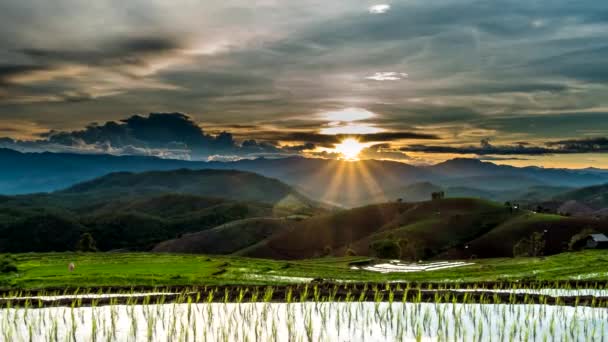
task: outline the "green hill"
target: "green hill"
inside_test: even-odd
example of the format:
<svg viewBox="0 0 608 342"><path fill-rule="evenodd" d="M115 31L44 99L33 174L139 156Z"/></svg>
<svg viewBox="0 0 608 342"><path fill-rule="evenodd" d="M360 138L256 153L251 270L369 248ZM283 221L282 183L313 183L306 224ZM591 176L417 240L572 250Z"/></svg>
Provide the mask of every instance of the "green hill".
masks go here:
<svg viewBox="0 0 608 342"><path fill-rule="evenodd" d="M413 260L439 258L500 257L512 256L513 246L520 240L549 227L551 233L546 235L546 254L553 254L563 251L572 237L586 227L606 232L606 222L589 219L576 219L554 215L535 214L525 210L516 210L499 203L476 199L460 198L447 199L414 203L384 203L310 217L302 220L244 221L228 224L200 234L185 235L180 239L158 244L154 250L167 252L226 253L257 257L279 259L300 259L331 255L340 256L353 252L358 255L379 256L377 250L369 247L376 243L388 241L399 246L400 258ZM237 241L240 237L237 231L242 232L243 243Z"/></svg>
<svg viewBox="0 0 608 342"><path fill-rule="evenodd" d="M0 197L0 252L57 251L73 250L84 231L91 233L97 244L97 248L102 251L119 249L138 250L148 250L161 241L178 237L185 233L202 231L234 221L257 217L277 218L291 216L306 217L327 211L288 186L278 181L248 172L213 170L178 170L165 172L127 173L114 173L55 193Z"/></svg>
<svg viewBox="0 0 608 342"><path fill-rule="evenodd" d="M543 234L543 238L545 242L544 251L546 255L556 254L567 250L569 242L573 235L588 229L604 233L608 233L608 225L606 220L601 221L590 219L565 217L556 215L544 214L536 214L529 212L512 220L507 221L485 234L469 242L469 247L466 252L462 250L457 251L453 250L450 253L458 252L462 256L469 256L473 255L477 257L512 256L513 250L513 246L522 239L529 237L536 232Z"/></svg>
<svg viewBox="0 0 608 342"><path fill-rule="evenodd" d="M267 242L248 252L250 256L281 258L307 258L326 254L330 250L332 254L341 255L349 248L361 255L369 255L373 254L369 247L373 241L389 238L395 240L406 239L415 245L416 254L410 257L431 257L446 249L463 243L490 230L504 221L520 213L512 213L497 203L476 199L446 199L416 203L389 203L358 208L337 213L309 218L270 238Z"/></svg>
<svg viewBox="0 0 608 342"><path fill-rule="evenodd" d="M289 227L291 222L285 219L263 218L250 218L248 219L233 221L205 231L187 234L179 238L165 241L157 245L153 248L153 252L192 253L221 254L230 254L249 247Z"/></svg>

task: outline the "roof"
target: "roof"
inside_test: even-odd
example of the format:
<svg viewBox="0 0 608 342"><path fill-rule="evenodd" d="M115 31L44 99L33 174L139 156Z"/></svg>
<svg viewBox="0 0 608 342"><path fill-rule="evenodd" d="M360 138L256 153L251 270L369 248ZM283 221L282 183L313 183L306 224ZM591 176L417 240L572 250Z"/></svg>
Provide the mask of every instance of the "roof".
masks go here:
<svg viewBox="0 0 608 342"><path fill-rule="evenodd" d="M594 241L599 242L608 242L608 238L606 235L602 234L591 234L589 235Z"/></svg>

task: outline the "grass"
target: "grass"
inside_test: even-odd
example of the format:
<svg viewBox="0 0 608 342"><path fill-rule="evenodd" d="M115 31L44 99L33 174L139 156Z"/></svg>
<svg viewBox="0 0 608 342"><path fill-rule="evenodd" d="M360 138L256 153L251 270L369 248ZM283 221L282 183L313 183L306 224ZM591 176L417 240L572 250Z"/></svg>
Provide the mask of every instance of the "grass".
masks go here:
<svg viewBox="0 0 608 342"><path fill-rule="evenodd" d="M282 261L236 257L134 253L125 254L111 253L49 253L41 254L31 253L14 255L19 272L7 275L0 275L0 286L4 288L22 289L71 287L76 288L107 286L178 286L248 284L268 285L289 283L319 278L327 280L373 282L402 281L436 282L535 281L577 280L596 281L608 281L608 256L605 251L587 251L574 253L566 253L544 258L510 258L473 260L474 265L457 268L425 272L384 274L350 269L351 263L373 260L365 257L327 258L296 261ZM72 261L77 267L73 273L68 272L68 265Z"/></svg>

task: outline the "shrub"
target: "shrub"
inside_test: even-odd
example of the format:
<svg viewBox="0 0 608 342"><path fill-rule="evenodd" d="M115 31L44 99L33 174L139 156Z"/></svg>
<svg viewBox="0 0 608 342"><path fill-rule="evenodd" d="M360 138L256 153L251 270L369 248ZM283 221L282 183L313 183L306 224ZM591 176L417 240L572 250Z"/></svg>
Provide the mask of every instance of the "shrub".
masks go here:
<svg viewBox="0 0 608 342"><path fill-rule="evenodd" d="M534 232L530 237L522 239L515 244L513 248L513 256L516 257L526 257L524 256L534 257L543 255L545 245L545 241L543 233L538 232Z"/></svg>
<svg viewBox="0 0 608 342"><path fill-rule="evenodd" d="M357 254L355 250L349 247L350 248L347 248L345 252L345 256L356 256Z"/></svg>
<svg viewBox="0 0 608 342"><path fill-rule="evenodd" d="M371 243L370 247L376 256L380 258L387 259L396 259L400 258L401 253L401 249L398 242L391 239L381 239L383 240L378 240Z"/></svg>
<svg viewBox="0 0 608 342"><path fill-rule="evenodd" d="M82 234L80 239L78 242L76 247L77 251L86 252L93 252L97 251L96 243L91 234L87 232Z"/></svg>
<svg viewBox="0 0 608 342"><path fill-rule="evenodd" d="M18 272L18 269L16 265L16 261L14 257L10 255L7 255L0 259L0 273L3 274L14 273Z"/></svg>

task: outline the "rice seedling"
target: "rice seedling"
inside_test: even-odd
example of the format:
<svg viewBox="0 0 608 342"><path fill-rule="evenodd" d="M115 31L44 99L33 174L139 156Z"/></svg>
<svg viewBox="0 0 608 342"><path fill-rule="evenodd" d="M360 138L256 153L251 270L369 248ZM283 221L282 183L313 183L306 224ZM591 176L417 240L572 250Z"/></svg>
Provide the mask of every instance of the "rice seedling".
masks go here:
<svg viewBox="0 0 608 342"><path fill-rule="evenodd" d="M80 289L58 292L40 292L33 295L18 291L3 296L0 311L0 341L117 341L329 341L336 340L363 341L385 340L496 341L604 341L608 339L608 300L604 295L605 288L602 283L585 288L569 286L550 288L534 285L527 286L498 284L462 287L406 284L324 284L314 283L300 286L228 287L185 288L176 293L167 289L153 293L138 293L134 289L91 293L87 294ZM582 294L572 297L567 294Z"/></svg>

